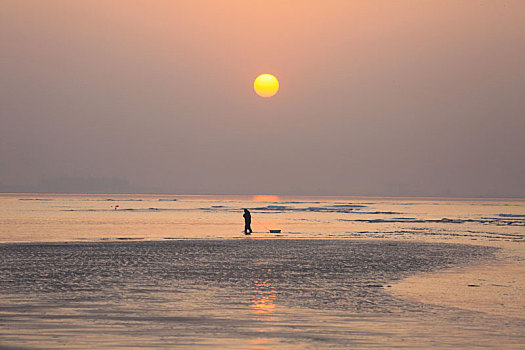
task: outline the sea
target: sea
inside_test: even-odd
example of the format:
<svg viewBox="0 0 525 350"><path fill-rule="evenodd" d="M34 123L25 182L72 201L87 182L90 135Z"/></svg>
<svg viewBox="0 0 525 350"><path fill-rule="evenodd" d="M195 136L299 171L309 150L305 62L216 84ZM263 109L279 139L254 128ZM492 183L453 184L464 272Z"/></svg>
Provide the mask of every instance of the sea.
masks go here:
<svg viewBox="0 0 525 350"><path fill-rule="evenodd" d="M413 275L491 262L498 258L503 244L522 249L525 241L525 199L507 199L236 196L110 194L0 194L0 349L259 349L520 348L525 344L525 321L404 299L389 292L391 285ZM243 208L251 211L253 234L244 235Z"/></svg>

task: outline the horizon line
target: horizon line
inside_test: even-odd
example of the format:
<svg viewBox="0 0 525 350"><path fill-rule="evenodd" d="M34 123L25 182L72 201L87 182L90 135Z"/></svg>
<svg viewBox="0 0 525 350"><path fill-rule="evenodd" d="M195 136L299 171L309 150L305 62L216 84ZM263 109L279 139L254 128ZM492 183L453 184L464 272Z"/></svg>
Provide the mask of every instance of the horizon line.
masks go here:
<svg viewBox="0 0 525 350"><path fill-rule="evenodd" d="M244 193L175 193L153 192L8 192L0 191L0 195L86 195L91 195L95 196L100 195L142 195L163 196L163 195L172 196L248 196L252 197L256 195L274 195L280 197L342 197L365 198L419 199L451 199L460 200L464 199L471 200L520 200L525 201L525 197L504 197L506 196L498 197L477 196L431 195L380 195L348 194L289 194L267 193L252 193L248 194Z"/></svg>

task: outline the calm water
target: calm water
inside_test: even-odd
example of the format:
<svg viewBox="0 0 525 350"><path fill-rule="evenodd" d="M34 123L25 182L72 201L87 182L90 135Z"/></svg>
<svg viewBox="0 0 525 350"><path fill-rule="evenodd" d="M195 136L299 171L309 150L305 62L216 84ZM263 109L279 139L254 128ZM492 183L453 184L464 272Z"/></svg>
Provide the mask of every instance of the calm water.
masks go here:
<svg viewBox="0 0 525 350"><path fill-rule="evenodd" d="M495 240L508 241L525 241L525 201L497 201L385 199L331 197L317 198L283 198L275 202L255 202L249 197L110 195L0 195L0 242L35 242L125 239L129 238L151 240L190 238L199 239L242 238L243 223L242 208L249 208L252 213L255 238L275 238L276 234L268 234L269 229L282 229L282 234L276 237L297 238L390 238L456 240L464 238L466 242Z"/></svg>
<svg viewBox="0 0 525 350"><path fill-rule="evenodd" d="M32 349L75 348L211 348L249 349L298 348L410 348L433 347L441 348L520 347L525 341L523 320L491 317L484 314L411 302L391 296L388 292L389 284L414 274L493 259L496 248L458 243L508 242L523 245L525 216L523 201L474 201L332 198L284 198L271 202L256 202L240 197L138 196L62 196L58 195L30 196L11 195L0 198L0 288L0 348ZM245 206L252 210L254 234L250 237L243 236L242 210ZM269 229L282 229L279 235L267 233ZM431 240L451 241L445 245Z"/></svg>

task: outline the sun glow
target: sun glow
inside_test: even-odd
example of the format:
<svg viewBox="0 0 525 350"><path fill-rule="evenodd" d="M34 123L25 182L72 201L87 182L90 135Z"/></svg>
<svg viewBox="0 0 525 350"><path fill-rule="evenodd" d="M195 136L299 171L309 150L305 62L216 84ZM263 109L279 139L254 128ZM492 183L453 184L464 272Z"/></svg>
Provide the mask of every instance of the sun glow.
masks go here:
<svg viewBox="0 0 525 350"><path fill-rule="evenodd" d="M280 200L279 196L275 195L254 195L252 198L253 201L270 201L268 202L276 201L280 201Z"/></svg>
<svg viewBox="0 0 525 350"><path fill-rule="evenodd" d="M279 83L276 77L270 74L261 74L255 79L254 84L254 89L256 93L260 96L265 98L274 96L278 92L279 88Z"/></svg>

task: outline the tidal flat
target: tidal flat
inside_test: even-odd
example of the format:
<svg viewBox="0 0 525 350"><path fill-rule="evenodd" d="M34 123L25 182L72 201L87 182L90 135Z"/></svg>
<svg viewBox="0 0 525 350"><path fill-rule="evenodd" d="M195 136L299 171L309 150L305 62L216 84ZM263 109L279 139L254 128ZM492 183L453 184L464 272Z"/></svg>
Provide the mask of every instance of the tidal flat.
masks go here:
<svg viewBox="0 0 525 350"><path fill-rule="evenodd" d="M192 348L233 349L460 348L520 349L525 342L524 330L525 202L518 200L486 200L326 197L275 198L258 201L250 197L218 196L12 194L0 196L0 349L117 349ZM252 211L254 233L250 236L243 235L242 207ZM282 230L278 235L270 233L271 228Z"/></svg>
<svg viewBox="0 0 525 350"><path fill-rule="evenodd" d="M501 343L501 334L495 334L493 326L505 331L497 318L488 320L477 313L416 302L393 296L388 290L392 283L416 274L436 271L455 266L482 262L492 258L496 248L467 245L382 241L283 239L247 240L191 240L127 242L27 244L5 244L0 246L2 280L0 284L0 339L3 347L36 349L73 348L228 348L235 349L258 348L339 348L426 347L439 344L461 348ZM509 346L523 341L523 336L509 330L506 339Z"/></svg>

